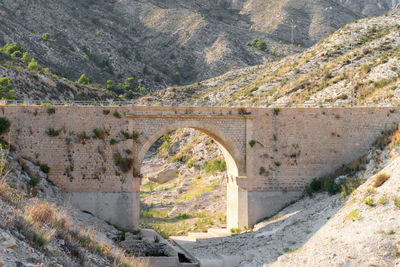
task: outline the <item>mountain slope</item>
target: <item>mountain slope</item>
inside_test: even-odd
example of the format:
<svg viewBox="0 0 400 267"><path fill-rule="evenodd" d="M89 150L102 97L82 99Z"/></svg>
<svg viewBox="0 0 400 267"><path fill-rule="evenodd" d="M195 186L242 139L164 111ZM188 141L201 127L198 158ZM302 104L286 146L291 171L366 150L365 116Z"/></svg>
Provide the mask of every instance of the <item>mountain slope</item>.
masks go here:
<svg viewBox="0 0 400 267"><path fill-rule="evenodd" d="M163 97L163 104L202 105L242 105L267 106L272 103L301 103L308 102L316 104L321 103L348 105L349 104L377 103L384 104L400 102L400 71L399 67L400 53L400 27L398 23L400 16L397 12L386 16L363 19L342 28L336 32L302 53L290 56L272 63L232 71L221 76L188 86L169 88L165 91L142 99L142 103L154 103Z"/></svg>
<svg viewBox="0 0 400 267"><path fill-rule="evenodd" d="M283 1L243 0L204 0L200 1L188 0L170 1L153 0L117 1L113 0L57 1L42 0L33 2L28 2L21 0L5 0L0 3L0 45L17 42L21 44L41 65L46 66L55 74L74 80L84 73L92 77L95 82L105 84L110 79L117 83L128 77L135 77L139 83L149 91L154 91L175 83L185 84L210 78L236 68L259 64L303 50L296 45L310 46L329 32L364 15L381 14L391 9L398 1L389 2L385 0L376 1L377 7L371 8L371 0L358 1L358 6L350 2L336 2L329 0L287 0ZM245 44L257 38L266 43L265 52Z"/></svg>

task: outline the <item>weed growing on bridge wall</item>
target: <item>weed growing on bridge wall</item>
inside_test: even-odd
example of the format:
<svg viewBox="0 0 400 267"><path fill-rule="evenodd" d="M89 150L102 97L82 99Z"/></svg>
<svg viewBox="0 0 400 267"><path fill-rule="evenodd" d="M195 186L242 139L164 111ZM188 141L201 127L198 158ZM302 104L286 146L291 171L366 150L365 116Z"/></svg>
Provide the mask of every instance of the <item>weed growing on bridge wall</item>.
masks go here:
<svg viewBox="0 0 400 267"><path fill-rule="evenodd" d="M131 158L126 157L122 157L122 155L118 152L117 152L113 154L113 157L115 165L119 167L121 171L125 173L129 171L132 167L133 163L133 159Z"/></svg>
<svg viewBox="0 0 400 267"><path fill-rule="evenodd" d="M249 140L249 144L252 148L257 142L256 140L251 140L250 142Z"/></svg>
<svg viewBox="0 0 400 267"><path fill-rule="evenodd" d="M122 115L117 111L116 110L113 114L114 117L119 119L122 118Z"/></svg>
<svg viewBox="0 0 400 267"><path fill-rule="evenodd" d="M125 139L130 139L137 140L139 136L139 133L135 131L131 132L133 133L131 134L125 131L121 130L120 133Z"/></svg>
<svg viewBox="0 0 400 267"><path fill-rule="evenodd" d="M55 114L55 108L53 107L51 107L47 109L47 113L50 114L48 115Z"/></svg>
<svg viewBox="0 0 400 267"><path fill-rule="evenodd" d="M279 115L280 109L279 107L274 107L274 116L275 114L277 117L278 113Z"/></svg>
<svg viewBox="0 0 400 267"><path fill-rule="evenodd" d="M46 134L49 136L53 137L58 136L63 129L61 128L57 130L53 128L49 128L46 130Z"/></svg>
<svg viewBox="0 0 400 267"><path fill-rule="evenodd" d="M96 129L93 129L94 136L99 139L100 139L104 140L106 133L104 129L94 128Z"/></svg>

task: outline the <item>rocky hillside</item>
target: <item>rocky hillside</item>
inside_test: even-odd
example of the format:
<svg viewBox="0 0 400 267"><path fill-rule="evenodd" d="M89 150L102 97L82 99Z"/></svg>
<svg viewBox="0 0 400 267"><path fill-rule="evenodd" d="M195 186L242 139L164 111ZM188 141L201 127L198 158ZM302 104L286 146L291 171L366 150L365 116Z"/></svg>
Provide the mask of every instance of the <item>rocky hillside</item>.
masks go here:
<svg viewBox="0 0 400 267"><path fill-rule="evenodd" d="M93 81L105 85L107 80L113 80L115 85L122 82L128 77L134 77L139 85L150 91L165 88L166 85L199 81L219 75L233 69L262 63L303 50L300 46L310 46L330 32L349 22L364 16L381 14L391 9L399 1L378 0L350 1L270 0L205 0L199 1L189 0L170 1L152 0L118 1L114 0L56 1L42 0L35 2L28 2L21 0L5 0L0 2L0 46L9 43L19 43L36 59L40 65L48 67L51 72L75 81L83 74L92 77Z"/></svg>
<svg viewBox="0 0 400 267"><path fill-rule="evenodd" d="M41 66L25 51L25 58L12 56L4 50L18 54L13 55L23 55L20 51L11 49L11 51L0 47L0 99L35 100L39 100L43 102L50 101L66 101L70 100L77 101L95 101L120 100L114 92L103 89L101 85L90 85L74 82L51 73L50 69ZM35 64L31 64L33 59Z"/></svg>
<svg viewBox="0 0 400 267"><path fill-rule="evenodd" d="M180 87L172 87L163 92L142 99L141 103L155 103L161 99L163 104L200 105L238 105L267 106L273 103L277 104L290 102L295 103L326 103L330 105L342 105L370 103L383 104L398 104L400 100L400 70L399 66L400 54L400 13L392 13L385 16L363 19L343 27L336 32L305 51L271 63L232 71L221 76L188 86Z"/></svg>

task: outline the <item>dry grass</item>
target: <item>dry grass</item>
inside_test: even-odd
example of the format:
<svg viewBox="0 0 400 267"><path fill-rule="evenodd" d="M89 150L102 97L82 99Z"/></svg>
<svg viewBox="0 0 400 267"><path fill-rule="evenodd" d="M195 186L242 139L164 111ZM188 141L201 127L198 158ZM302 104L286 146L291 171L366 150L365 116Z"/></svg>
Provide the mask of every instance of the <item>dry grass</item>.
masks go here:
<svg viewBox="0 0 400 267"><path fill-rule="evenodd" d="M374 182L373 186L375 187L379 187L384 183L390 178L390 175L386 173L382 173L378 174Z"/></svg>
<svg viewBox="0 0 400 267"><path fill-rule="evenodd" d="M50 225L54 224L56 217L56 211L55 206L47 202L43 202L35 201L34 203L29 205L25 206L24 210L25 212L25 218L29 221L33 222L34 223L46 224Z"/></svg>

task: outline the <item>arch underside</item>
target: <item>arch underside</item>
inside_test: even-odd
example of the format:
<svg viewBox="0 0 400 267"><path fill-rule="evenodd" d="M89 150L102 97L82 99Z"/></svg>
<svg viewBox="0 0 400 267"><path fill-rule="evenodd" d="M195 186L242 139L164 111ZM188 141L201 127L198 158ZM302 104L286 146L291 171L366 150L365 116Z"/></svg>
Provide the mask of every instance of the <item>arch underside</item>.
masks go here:
<svg viewBox="0 0 400 267"><path fill-rule="evenodd" d="M181 121L173 123L167 123L162 126L154 133L148 136L144 133L146 140L140 147L138 151L137 158L135 162L135 169L139 175L141 166L141 165L147 152L154 143L166 133L182 128L191 128L199 131L211 137L218 145L225 159L227 166L227 176L232 179L238 176L244 176L244 157L231 137L226 134L222 129L211 124L202 122L202 123L190 121Z"/></svg>

